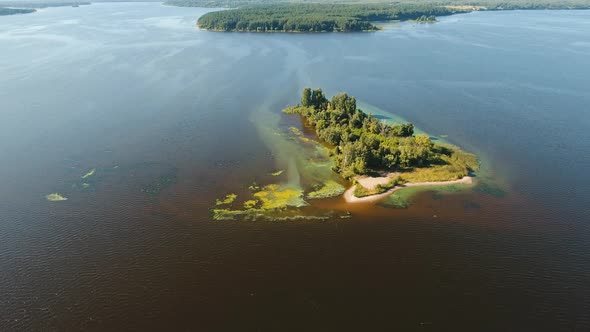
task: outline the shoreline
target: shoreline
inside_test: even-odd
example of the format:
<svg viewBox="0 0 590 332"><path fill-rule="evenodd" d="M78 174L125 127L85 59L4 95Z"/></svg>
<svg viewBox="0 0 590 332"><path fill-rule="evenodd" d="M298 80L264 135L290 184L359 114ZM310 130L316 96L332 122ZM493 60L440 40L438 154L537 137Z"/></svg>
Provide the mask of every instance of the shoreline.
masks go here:
<svg viewBox="0 0 590 332"><path fill-rule="evenodd" d="M457 180L444 181L422 182L408 183L404 185L397 186L383 193L362 197L358 197L354 196L356 185L354 185L347 189L343 195L344 200L348 203L359 203L376 202L385 198L397 191L409 187L432 186L442 186L456 184L473 184L473 177L469 176L466 176L462 178Z"/></svg>

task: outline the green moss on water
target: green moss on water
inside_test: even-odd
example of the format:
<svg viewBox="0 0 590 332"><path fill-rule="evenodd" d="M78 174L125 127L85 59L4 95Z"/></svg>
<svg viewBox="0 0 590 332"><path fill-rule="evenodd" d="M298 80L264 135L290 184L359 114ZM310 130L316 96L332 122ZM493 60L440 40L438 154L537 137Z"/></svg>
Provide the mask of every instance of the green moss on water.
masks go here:
<svg viewBox="0 0 590 332"><path fill-rule="evenodd" d="M248 200L243 203L245 209L251 209L255 208L258 203L258 200Z"/></svg>
<svg viewBox="0 0 590 332"><path fill-rule="evenodd" d="M46 195L46 199L49 201L53 202L64 201L68 199L68 198L65 197L58 193L53 193Z"/></svg>
<svg viewBox="0 0 590 332"><path fill-rule="evenodd" d="M279 175L283 174L284 170L279 170L270 174L273 176L281 176Z"/></svg>
<svg viewBox="0 0 590 332"><path fill-rule="evenodd" d="M289 127L289 131L295 135L296 136L302 136L303 134L298 128L291 126L293 127Z"/></svg>
<svg viewBox="0 0 590 332"><path fill-rule="evenodd" d="M217 208L220 206L230 205L237 199L237 195L233 194L226 195L225 198L216 200L216 204L212 211L212 218L215 220L234 220L238 217L250 219L256 219L264 217L276 216L277 213L282 213L286 211L290 208L296 208L308 205L303 199L303 191L283 185L275 184L270 184L260 189L252 194L252 198L244 201L243 204L244 209Z"/></svg>
<svg viewBox="0 0 590 332"><path fill-rule="evenodd" d="M281 209L290 206L300 207L306 205L302 198L302 191L287 187L284 188L277 184L266 185L261 191L256 192L253 196L261 201L261 210L272 210Z"/></svg>
<svg viewBox="0 0 590 332"><path fill-rule="evenodd" d="M226 195L224 199L217 199L216 202L216 206L225 205L229 205L233 203L236 200L237 196L237 195L232 193L227 195Z"/></svg>
<svg viewBox="0 0 590 332"><path fill-rule="evenodd" d="M91 169L89 172L88 172L82 176L81 177L82 179L86 179L94 175L96 171L96 168Z"/></svg>

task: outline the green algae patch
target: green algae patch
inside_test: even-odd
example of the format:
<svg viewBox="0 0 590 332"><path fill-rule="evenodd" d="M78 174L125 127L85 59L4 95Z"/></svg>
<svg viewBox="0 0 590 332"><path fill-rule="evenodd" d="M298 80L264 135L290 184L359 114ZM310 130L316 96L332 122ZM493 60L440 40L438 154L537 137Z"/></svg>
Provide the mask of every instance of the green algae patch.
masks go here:
<svg viewBox="0 0 590 332"><path fill-rule="evenodd" d="M252 194L252 198L242 202L244 209L218 208L220 206L233 204L237 198L237 194L231 194L227 195L222 199L217 199L215 207L212 210L212 220L236 220L238 217L246 219L265 219L280 220L280 218L295 217L296 215L292 208L298 208L308 205L303 199L303 191L287 186L276 184L271 184L260 188Z"/></svg>
<svg viewBox="0 0 590 332"><path fill-rule="evenodd" d="M296 136L303 136L303 134L298 128L291 126L293 127L289 127L289 131L295 135Z"/></svg>
<svg viewBox="0 0 590 332"><path fill-rule="evenodd" d="M272 210L281 209L290 206L299 207L307 205L302 197L303 195L302 191L288 187L284 188L277 184L272 184L266 186L254 194L254 197L260 200L262 204L261 207L262 210Z"/></svg>
<svg viewBox="0 0 590 332"><path fill-rule="evenodd" d="M281 170L271 173L272 176L279 176L284 173L284 170Z"/></svg>
<svg viewBox="0 0 590 332"><path fill-rule="evenodd" d="M248 200L243 203L245 209L253 209L258 204L258 200Z"/></svg>
<svg viewBox="0 0 590 332"><path fill-rule="evenodd" d="M47 195L46 194L46 199L49 201L53 202L62 201L68 200L69 199L63 196L58 193L52 193Z"/></svg>
<svg viewBox="0 0 590 332"><path fill-rule="evenodd" d="M92 176L96 173L96 168L91 169L89 172L88 172L82 176L81 177L82 179L86 179Z"/></svg>
<svg viewBox="0 0 590 332"><path fill-rule="evenodd" d="M328 180L325 184L318 189L307 194L307 199L317 199L333 197L338 196L343 194L345 190L344 186L343 186L337 182L332 180Z"/></svg>
<svg viewBox="0 0 590 332"><path fill-rule="evenodd" d="M221 200L219 199L216 200L216 206L225 205L229 205L233 203L236 200L237 196L237 195L232 193L225 196L225 198Z"/></svg>

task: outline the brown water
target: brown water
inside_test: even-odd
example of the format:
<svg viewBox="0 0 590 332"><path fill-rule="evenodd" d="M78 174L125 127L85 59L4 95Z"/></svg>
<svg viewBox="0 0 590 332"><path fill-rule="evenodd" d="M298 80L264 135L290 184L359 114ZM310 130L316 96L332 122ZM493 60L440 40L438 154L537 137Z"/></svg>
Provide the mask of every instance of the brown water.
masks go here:
<svg viewBox="0 0 590 332"><path fill-rule="evenodd" d="M589 206L590 118L588 114L590 77L589 11L494 12L445 17L437 25L405 25L372 34L230 34L196 31L193 22L205 10L136 3L48 9L35 14L0 18L0 183L0 330L96 330L297 331L367 330L434 331L581 331L590 330ZM433 135L448 135L447 140L483 157L483 180L504 192L468 190L446 196L427 191L415 197L409 209L394 209L371 205L347 206L339 198L315 202L313 208L352 212L351 219L332 218L326 221L256 222L210 221L209 209L217 197L244 189L253 182L273 181L268 174L289 164L282 141L265 136L271 126L298 124L279 114L281 108L296 102L303 86L323 87L329 94L345 90L366 103L401 116ZM67 202L47 202L44 196L55 191L65 194ZM96 171L85 190L79 177L95 167Z"/></svg>

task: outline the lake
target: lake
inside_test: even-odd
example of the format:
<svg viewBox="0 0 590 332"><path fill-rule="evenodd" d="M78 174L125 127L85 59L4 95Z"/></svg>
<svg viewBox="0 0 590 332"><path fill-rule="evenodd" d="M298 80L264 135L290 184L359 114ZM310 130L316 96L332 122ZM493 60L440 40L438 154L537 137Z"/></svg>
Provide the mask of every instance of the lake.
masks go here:
<svg viewBox="0 0 590 332"><path fill-rule="evenodd" d="M436 24L398 23L374 33L265 34L198 31L194 23L207 9L170 7L155 3L101 3L88 6L43 9L33 14L0 17L0 295L0 331L71 330L324 331L330 330L405 331L582 331L590 329L590 111L590 11L528 11L482 12L444 17ZM280 109L298 102L302 87L321 87L330 95L345 90L370 108L412 121L418 128L477 154L483 162L480 177L487 185L450 194L427 191L415 195L407 209L368 205L347 206L339 197L311 204L313 209L332 212L327 220L265 221L212 221L210 210L216 199L230 192L244 192L251 183L270 181L270 173L289 167L290 153L273 134L276 128L300 124L298 119L281 114ZM69 200L49 203L45 195L60 192ZM350 211L352 218L337 217Z"/></svg>

